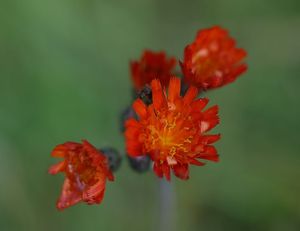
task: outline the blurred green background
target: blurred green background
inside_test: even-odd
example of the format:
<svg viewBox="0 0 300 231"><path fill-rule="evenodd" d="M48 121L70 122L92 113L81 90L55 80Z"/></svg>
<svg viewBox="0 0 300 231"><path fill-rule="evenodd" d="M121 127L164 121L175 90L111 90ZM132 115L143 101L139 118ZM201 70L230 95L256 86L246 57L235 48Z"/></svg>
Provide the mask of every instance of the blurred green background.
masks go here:
<svg viewBox="0 0 300 231"><path fill-rule="evenodd" d="M267 0L242 1L238 0L117 0L113 1L79 0L10 0L0 2L0 230L157 230L159 218L158 180L151 171L141 176L129 170L127 162L123 162L122 168L116 174L116 183L108 183L104 202L99 206L78 205L59 213L55 208L55 202L60 192L63 176L47 176L47 168L57 161L50 158L50 152L55 145L67 141L79 141L84 137L99 147L114 146L123 151L124 142L119 130L119 113L130 101L129 60L139 58L143 49L166 50L168 54L181 58L184 46L193 40L197 30L217 24L226 27L238 41L239 46L248 49L249 72L234 83L221 89L207 93L213 104L220 104L221 123L215 131L222 133L222 139L217 145L222 160L217 164L211 163L204 167L192 167L190 181L173 180L176 196L176 215L173 219L173 227L184 230L300 230L300 162L299 155L300 81L299 77L300 67L300 2L296 0L277 1Z"/></svg>

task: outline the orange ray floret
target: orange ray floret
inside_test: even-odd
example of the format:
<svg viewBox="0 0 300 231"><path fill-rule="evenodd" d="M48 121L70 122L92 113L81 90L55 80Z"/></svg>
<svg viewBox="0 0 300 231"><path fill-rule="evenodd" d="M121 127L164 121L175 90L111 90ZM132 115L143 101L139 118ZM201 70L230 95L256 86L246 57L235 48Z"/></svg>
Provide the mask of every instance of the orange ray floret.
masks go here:
<svg viewBox="0 0 300 231"><path fill-rule="evenodd" d="M208 89L220 87L236 80L238 76L239 76L247 70L247 65L243 61L247 54L245 50L240 48L236 48L236 43L234 39L230 37L226 30L218 26L215 26L211 28L198 31L198 33L194 42L186 46L184 53L184 59L181 63L181 67L184 75L184 81L189 84L196 86L199 89Z"/></svg>
<svg viewBox="0 0 300 231"><path fill-rule="evenodd" d="M170 181L170 170L172 170L176 176L182 179L189 179L189 164L198 165L205 165L199 159L215 161L219 160L217 152L212 144L220 138L220 135L207 135L206 133L218 124L219 120L218 115L218 107L214 106L206 110L203 110L209 101L206 98L196 99L198 92L197 88L193 87L189 88L184 96L180 96L181 83L179 78L171 78L167 95L165 90L163 90L160 81L156 79L151 82L152 94L153 103L148 106L144 104L142 100L138 99L133 103L133 107L139 118L138 120L132 118L127 120L125 124L126 128L125 134L126 142L126 147L128 155L134 157L144 155L149 155L154 163L153 168L156 174L160 177L164 176Z"/></svg>
<svg viewBox="0 0 300 231"><path fill-rule="evenodd" d="M151 81L156 78L159 78L164 87L165 86L168 85L170 77L172 76L172 72L176 65L176 59L173 57L168 58L164 51L158 52L153 52L149 50L145 50L140 60L138 61L131 61L130 66L131 75L134 86L137 91L141 90L146 84L150 84Z"/></svg>
<svg viewBox="0 0 300 231"><path fill-rule="evenodd" d="M64 172L66 177L63 185L61 194L56 205L60 211L81 201L85 202L88 204L99 204L103 199L104 193L105 191L106 179L113 181L114 177L108 167L107 158L99 151L87 141L83 140L82 144L73 142L68 142L56 146L50 156L64 158L64 160L50 167L48 171L51 174L56 174L60 172Z"/></svg>

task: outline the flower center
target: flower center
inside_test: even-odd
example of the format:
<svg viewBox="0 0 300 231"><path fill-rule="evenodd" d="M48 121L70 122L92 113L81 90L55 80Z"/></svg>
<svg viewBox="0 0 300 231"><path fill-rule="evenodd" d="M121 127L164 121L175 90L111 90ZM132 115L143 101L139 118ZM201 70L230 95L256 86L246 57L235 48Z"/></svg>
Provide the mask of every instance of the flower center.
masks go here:
<svg viewBox="0 0 300 231"><path fill-rule="evenodd" d="M177 163L176 157L184 156L189 150L189 145L192 141L195 130L192 122L190 117L185 117L180 113L173 111L167 111L164 113L159 113L153 118L154 120L147 126L145 134L145 147L147 152L153 154L155 158L158 158L161 162L166 161L171 165Z"/></svg>
<svg viewBox="0 0 300 231"><path fill-rule="evenodd" d="M85 153L83 153L79 156L75 154L71 157L70 156L70 161L68 165L67 170L66 172L68 176L76 185L79 190L83 191L87 185L91 184L96 180L97 174L96 168L90 165L90 161L91 161Z"/></svg>

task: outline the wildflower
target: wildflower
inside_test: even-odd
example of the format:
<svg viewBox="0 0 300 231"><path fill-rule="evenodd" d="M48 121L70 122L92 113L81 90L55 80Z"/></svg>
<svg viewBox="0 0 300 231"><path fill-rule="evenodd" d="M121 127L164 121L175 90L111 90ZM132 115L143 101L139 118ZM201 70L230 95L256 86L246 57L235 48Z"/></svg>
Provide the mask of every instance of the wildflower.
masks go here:
<svg viewBox="0 0 300 231"><path fill-rule="evenodd" d="M56 205L60 211L81 201L85 202L88 204L99 204L103 199L105 189L106 179L113 181L114 177L109 169L106 157L87 141L83 140L82 144L73 142L68 142L56 146L50 156L64 158L64 160L50 167L48 171L51 174L56 174L60 172L64 172L66 177L63 185L61 194Z"/></svg>
<svg viewBox="0 0 300 231"><path fill-rule="evenodd" d="M150 83L154 78L159 78L164 87L165 86L168 85L170 77L172 76L172 72L176 65L176 59L173 57L168 58L164 52L153 52L149 50L145 50L140 60L138 61L132 61L130 64L131 75L134 86L136 91L141 90L145 85Z"/></svg>
<svg viewBox="0 0 300 231"><path fill-rule="evenodd" d="M218 107L214 106L204 111L203 110L209 101L205 98L199 99L195 99L199 91L194 87L190 87L182 98L179 91L181 87L180 78L171 78L168 89L168 97L159 80L156 79L151 82L152 94L152 104L146 105L141 99L137 99L132 106L140 119L131 118L126 121L125 128L126 148L129 156L134 157L149 155L154 162L153 167L154 172L160 177L165 176L167 180L170 180L170 170L172 170L176 176L182 179L189 179L189 164L200 166L206 164L198 159L218 161L218 155L216 149L211 144L219 139L220 135L207 135L206 133L218 124L219 120L218 115Z"/></svg>
<svg viewBox="0 0 300 231"><path fill-rule="evenodd" d="M247 70L247 65L243 61L247 54L245 50L240 48L236 48L236 43L234 39L230 37L226 30L218 26L215 26L211 28L198 31L198 33L194 42L186 46L184 53L184 60L180 63L184 76L184 81L189 84L196 86L199 89L207 89L216 88L232 82L239 76Z"/></svg>

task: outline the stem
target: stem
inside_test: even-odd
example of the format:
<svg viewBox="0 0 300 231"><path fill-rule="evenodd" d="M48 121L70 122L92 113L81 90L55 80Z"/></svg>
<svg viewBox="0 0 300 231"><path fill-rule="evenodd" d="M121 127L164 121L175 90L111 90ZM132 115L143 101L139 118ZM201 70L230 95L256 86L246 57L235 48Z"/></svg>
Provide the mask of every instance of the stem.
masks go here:
<svg viewBox="0 0 300 231"><path fill-rule="evenodd" d="M175 194L174 189L172 184L164 179L163 179L159 181L159 198L160 202L159 221L160 219L159 227L159 231L175 231L176 229L175 219L176 213L175 198Z"/></svg>

